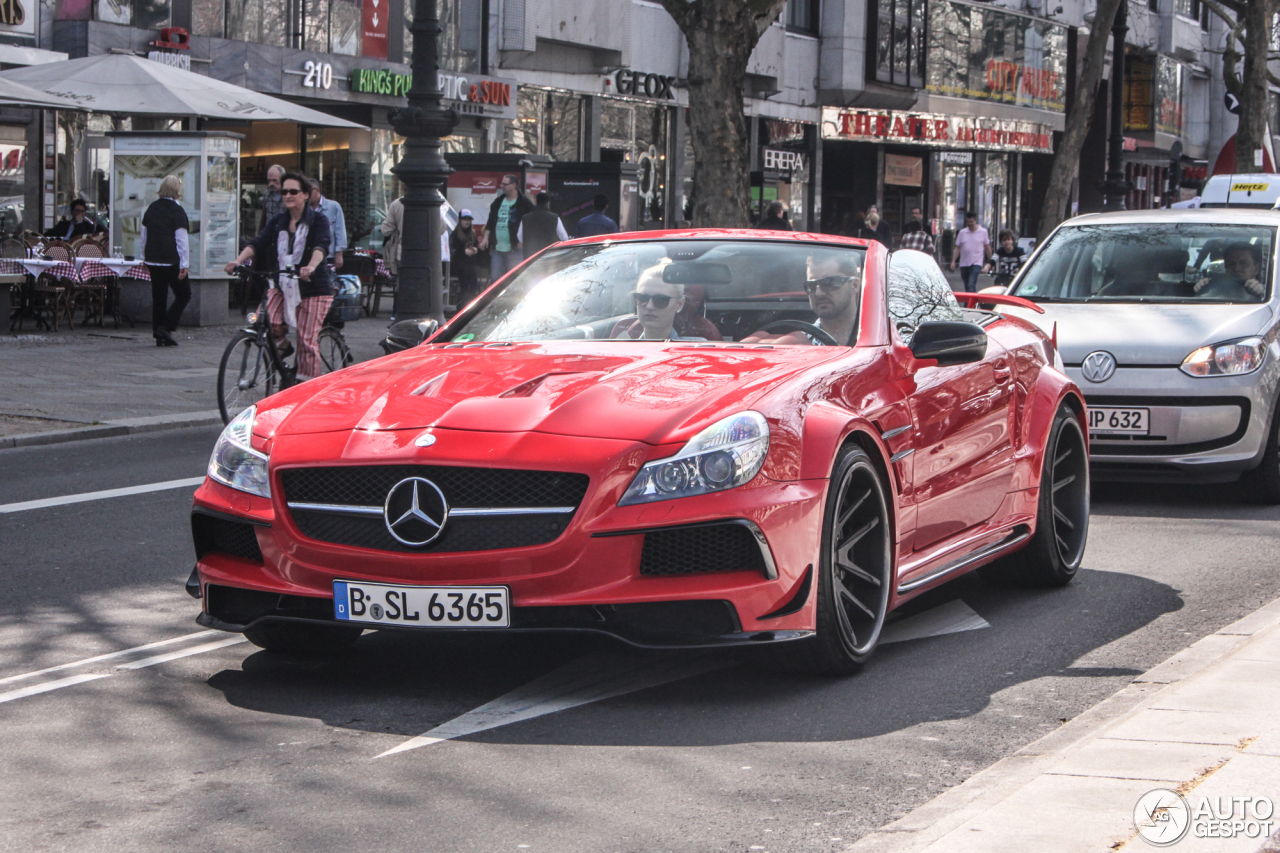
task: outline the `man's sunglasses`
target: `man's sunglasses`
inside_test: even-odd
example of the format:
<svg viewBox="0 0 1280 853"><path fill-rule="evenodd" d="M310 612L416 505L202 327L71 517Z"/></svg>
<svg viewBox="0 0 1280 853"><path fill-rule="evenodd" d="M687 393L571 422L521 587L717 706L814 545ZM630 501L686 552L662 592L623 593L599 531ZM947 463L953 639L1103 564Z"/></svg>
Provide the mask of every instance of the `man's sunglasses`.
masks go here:
<svg viewBox="0 0 1280 853"><path fill-rule="evenodd" d="M850 282L856 279L852 276L833 275L818 279L806 281L804 286L806 291L811 294L815 293L819 288L825 293L830 293L840 289Z"/></svg>
<svg viewBox="0 0 1280 853"><path fill-rule="evenodd" d="M673 296L667 295L651 294L636 292L632 293L637 305L643 305L651 302L656 309L663 309L667 308Z"/></svg>
<svg viewBox="0 0 1280 853"><path fill-rule="evenodd" d="M282 195L300 195L305 194L304 190L292 188L286 188L281 190Z"/></svg>

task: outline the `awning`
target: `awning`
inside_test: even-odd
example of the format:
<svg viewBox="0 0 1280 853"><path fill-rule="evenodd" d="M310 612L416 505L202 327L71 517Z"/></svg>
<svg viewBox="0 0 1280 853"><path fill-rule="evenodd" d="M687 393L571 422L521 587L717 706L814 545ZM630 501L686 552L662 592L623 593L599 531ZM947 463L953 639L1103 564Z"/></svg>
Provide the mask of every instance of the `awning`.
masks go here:
<svg viewBox="0 0 1280 853"><path fill-rule="evenodd" d="M49 109L62 109L83 110L73 101L50 95L38 89L9 80L0 79L0 105L9 106L35 107Z"/></svg>
<svg viewBox="0 0 1280 853"><path fill-rule="evenodd" d="M13 81L75 104L81 109L117 115L150 115L184 118L192 117L244 121L286 121L319 126L358 128L362 125L205 76L131 55L107 54L8 70L0 73L0 80Z"/></svg>

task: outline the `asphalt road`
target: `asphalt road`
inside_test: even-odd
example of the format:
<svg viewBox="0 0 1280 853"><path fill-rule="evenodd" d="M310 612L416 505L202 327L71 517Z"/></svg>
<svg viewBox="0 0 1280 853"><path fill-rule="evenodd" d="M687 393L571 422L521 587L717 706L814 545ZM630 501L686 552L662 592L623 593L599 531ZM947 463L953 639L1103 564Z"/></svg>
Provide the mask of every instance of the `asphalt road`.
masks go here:
<svg viewBox="0 0 1280 853"><path fill-rule="evenodd" d="M1280 596L1278 509L1250 506L1231 488L1095 487L1093 525L1084 569L1073 586L1055 591L1007 591L966 576L912 603L861 676L841 680L801 678L772 673L755 658L708 654L637 654L606 640L368 633L349 654L329 662L277 657L194 624L197 606L181 589L193 562L188 523L191 486L18 511L11 504L200 476L217 430L208 428L0 452L0 738L0 850L167 851L184 849L514 851L836 851L1057 727L1187 645Z"/></svg>

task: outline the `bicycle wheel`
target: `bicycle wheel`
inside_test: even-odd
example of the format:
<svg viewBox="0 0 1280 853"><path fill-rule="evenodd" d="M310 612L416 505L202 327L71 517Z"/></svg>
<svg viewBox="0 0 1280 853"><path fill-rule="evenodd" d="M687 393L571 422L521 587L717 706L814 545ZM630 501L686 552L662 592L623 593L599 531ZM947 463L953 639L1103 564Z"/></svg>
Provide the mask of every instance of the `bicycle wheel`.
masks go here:
<svg viewBox="0 0 1280 853"><path fill-rule="evenodd" d="M218 375L218 402L223 421L227 423L242 411L278 390L281 383L267 350L259 341L258 335L242 330L228 345L221 359Z"/></svg>
<svg viewBox="0 0 1280 853"><path fill-rule="evenodd" d="M329 373L347 366L353 363L354 359L341 333L337 329L326 327L320 331L318 341L319 352L323 366L323 373Z"/></svg>

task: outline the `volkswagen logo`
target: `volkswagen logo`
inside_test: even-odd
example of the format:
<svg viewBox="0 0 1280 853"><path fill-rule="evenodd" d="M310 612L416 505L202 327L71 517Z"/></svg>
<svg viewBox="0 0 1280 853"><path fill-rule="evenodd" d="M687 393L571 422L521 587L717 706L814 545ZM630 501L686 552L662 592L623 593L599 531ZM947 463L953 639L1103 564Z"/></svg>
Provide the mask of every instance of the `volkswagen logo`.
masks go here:
<svg viewBox="0 0 1280 853"><path fill-rule="evenodd" d="M1086 356L1081 367L1083 376L1091 382L1098 383L1104 382L1111 378L1116 369L1116 360L1111 353L1104 351L1096 351Z"/></svg>
<svg viewBox="0 0 1280 853"><path fill-rule="evenodd" d="M411 547L425 546L436 540L441 534L448 515L448 504L440 488L428 479L412 477L397 482L388 493L384 507L384 517L387 530L398 542Z"/></svg>

